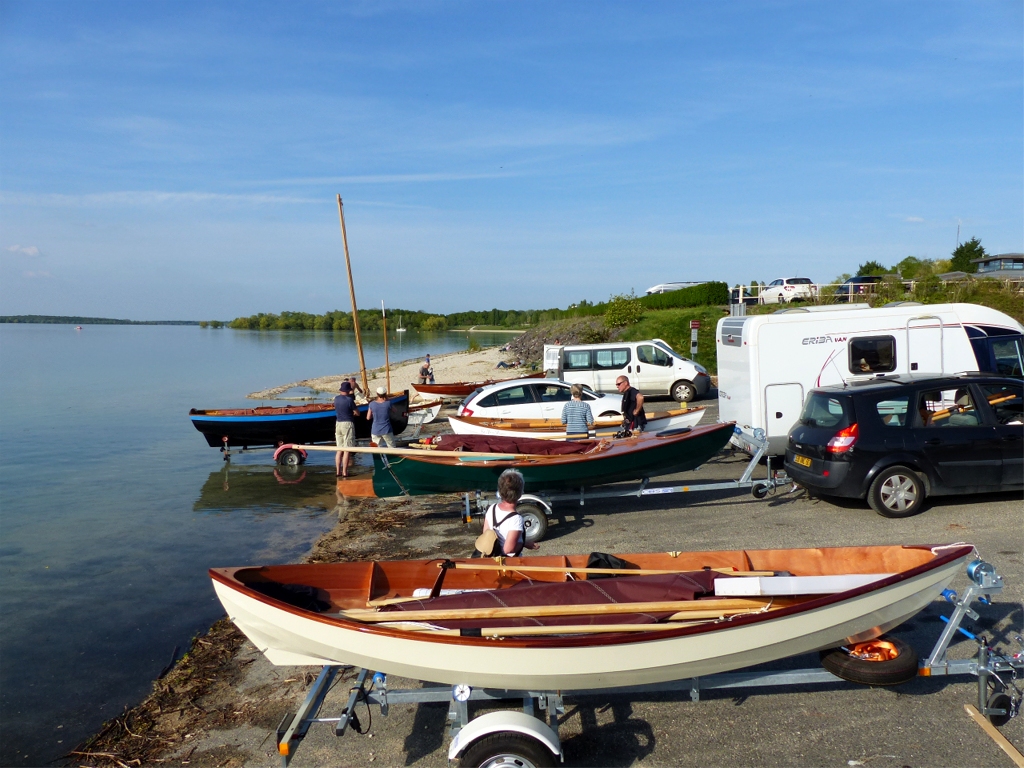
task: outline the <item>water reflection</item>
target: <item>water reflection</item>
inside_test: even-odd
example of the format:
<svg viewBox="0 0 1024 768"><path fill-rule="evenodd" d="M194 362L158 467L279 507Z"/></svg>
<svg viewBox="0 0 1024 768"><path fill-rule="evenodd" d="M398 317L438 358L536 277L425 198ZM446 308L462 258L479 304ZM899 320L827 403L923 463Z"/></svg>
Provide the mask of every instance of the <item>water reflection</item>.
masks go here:
<svg viewBox="0 0 1024 768"><path fill-rule="evenodd" d="M319 513L325 510L333 510L336 505L336 479L333 466L311 466L287 467L259 465L240 465L224 462L219 469L210 473L193 505L193 511L219 514L247 512L290 513L305 509Z"/></svg>

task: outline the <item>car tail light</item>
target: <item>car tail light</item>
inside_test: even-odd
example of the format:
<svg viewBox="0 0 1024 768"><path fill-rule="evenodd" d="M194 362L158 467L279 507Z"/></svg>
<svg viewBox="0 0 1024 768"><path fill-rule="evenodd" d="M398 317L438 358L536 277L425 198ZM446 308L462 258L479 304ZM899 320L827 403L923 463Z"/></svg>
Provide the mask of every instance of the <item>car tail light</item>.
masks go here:
<svg viewBox="0 0 1024 768"><path fill-rule="evenodd" d="M827 443L826 450L831 453L843 453L851 450L858 438L858 425L855 423L843 429L842 429L835 434Z"/></svg>
<svg viewBox="0 0 1024 768"><path fill-rule="evenodd" d="M461 417L469 417L473 415L473 411L465 406L462 406L458 415Z"/></svg>

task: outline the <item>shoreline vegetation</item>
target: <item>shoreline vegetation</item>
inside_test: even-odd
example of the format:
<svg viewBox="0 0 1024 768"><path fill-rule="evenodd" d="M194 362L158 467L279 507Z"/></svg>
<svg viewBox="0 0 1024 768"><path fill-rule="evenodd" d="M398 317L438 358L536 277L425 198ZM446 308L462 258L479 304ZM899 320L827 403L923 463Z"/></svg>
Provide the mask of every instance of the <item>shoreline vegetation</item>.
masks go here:
<svg viewBox="0 0 1024 768"><path fill-rule="evenodd" d="M180 320L146 321L141 321L126 319L102 318L74 316L28 315L0 315L0 323L47 324L90 325L202 325L204 321Z"/></svg>

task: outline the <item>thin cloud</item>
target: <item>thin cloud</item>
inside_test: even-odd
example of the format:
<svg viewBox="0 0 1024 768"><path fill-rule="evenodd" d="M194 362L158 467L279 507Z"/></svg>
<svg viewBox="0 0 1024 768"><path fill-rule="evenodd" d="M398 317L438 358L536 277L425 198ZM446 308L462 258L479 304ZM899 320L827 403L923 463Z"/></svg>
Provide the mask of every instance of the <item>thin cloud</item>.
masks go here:
<svg viewBox="0 0 1024 768"><path fill-rule="evenodd" d="M22 276L29 279L52 279L52 275L48 272L44 271L22 271Z"/></svg>
<svg viewBox="0 0 1024 768"><path fill-rule="evenodd" d="M129 191L73 195L53 193L41 194L10 192L0 193L0 203L14 205L44 205L66 207L134 206L139 207L162 205L188 205L214 203L256 205L305 204L322 204L323 199L269 194L232 194L197 192Z"/></svg>
<svg viewBox="0 0 1024 768"><path fill-rule="evenodd" d="M36 246L22 246L18 244L7 246L6 250L10 252L25 255L31 257L35 257L39 256L40 252L39 248Z"/></svg>
<svg viewBox="0 0 1024 768"><path fill-rule="evenodd" d="M908 223L924 223L925 219L920 217L912 216L906 216L903 220Z"/></svg>

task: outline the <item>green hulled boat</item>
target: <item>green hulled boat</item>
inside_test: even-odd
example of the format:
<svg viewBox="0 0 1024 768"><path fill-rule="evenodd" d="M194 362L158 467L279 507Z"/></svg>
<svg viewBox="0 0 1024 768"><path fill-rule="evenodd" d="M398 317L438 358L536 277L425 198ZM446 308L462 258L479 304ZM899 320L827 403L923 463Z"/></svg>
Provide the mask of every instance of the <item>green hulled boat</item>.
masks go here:
<svg viewBox="0 0 1024 768"><path fill-rule="evenodd" d="M551 441L521 441L517 450L494 453L493 458L480 454L480 444L473 445L471 457L433 456L428 450L419 455L390 456L375 454L372 485L362 478L338 482L339 490L347 495L384 497L470 491L495 488L499 476L505 469L514 468L523 473L528 492L573 489L652 477L694 469L707 461L726 445L733 431L733 423L725 423L659 433L643 433L633 437L582 443L580 452L557 455L529 454L529 442L551 445Z"/></svg>

